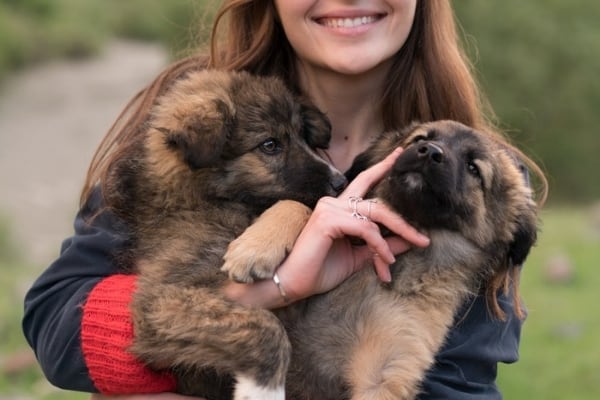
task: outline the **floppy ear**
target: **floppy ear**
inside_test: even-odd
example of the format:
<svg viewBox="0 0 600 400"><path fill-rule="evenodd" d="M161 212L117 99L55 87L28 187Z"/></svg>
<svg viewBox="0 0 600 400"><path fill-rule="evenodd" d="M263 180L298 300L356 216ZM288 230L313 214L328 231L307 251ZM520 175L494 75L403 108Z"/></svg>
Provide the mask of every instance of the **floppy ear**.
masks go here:
<svg viewBox="0 0 600 400"><path fill-rule="evenodd" d="M331 125L329 119L319 110L305 99L300 99L303 124L303 136L308 145L312 148L328 149L331 137Z"/></svg>
<svg viewBox="0 0 600 400"><path fill-rule="evenodd" d="M165 139L168 146L176 151L180 152L185 162L193 169L197 169L209 167L218 162L222 153L223 148L231 133L233 122L233 117L228 107L222 100L216 99L210 101L209 106L201 113L193 118L186 120L184 126L178 130L170 130L163 128L156 128L165 134Z"/></svg>
<svg viewBox="0 0 600 400"><path fill-rule="evenodd" d="M518 221L518 228L514 235L514 239L510 245L508 253L508 259L511 266L519 266L523 264L529 253L529 252L537 240L537 225L534 217L524 217Z"/></svg>

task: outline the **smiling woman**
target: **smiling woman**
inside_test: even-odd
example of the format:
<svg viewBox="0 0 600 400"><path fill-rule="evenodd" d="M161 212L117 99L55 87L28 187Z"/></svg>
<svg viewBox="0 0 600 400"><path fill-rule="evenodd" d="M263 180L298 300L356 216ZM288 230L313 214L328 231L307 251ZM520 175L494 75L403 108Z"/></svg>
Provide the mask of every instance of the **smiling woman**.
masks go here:
<svg viewBox="0 0 600 400"><path fill-rule="evenodd" d="M282 26L291 45L301 61L305 74L311 74L310 69L325 69L350 75L370 73L380 75L376 68L382 64L387 64L388 69L393 57L404 44L411 30L416 8L416 0L401 0L369 2L348 2L298 1L276 0L275 4Z"/></svg>
<svg viewBox="0 0 600 400"><path fill-rule="evenodd" d="M284 81L293 92L312 102L331 122L331 140L327 150L320 153L340 170L347 171L354 159L385 131L399 130L415 120L454 119L502 142L504 138L486 119L479 92L457 38L450 1L384 0L363 1L337 0L225 0L216 17L209 51L173 63L133 99L97 150L84 185L80 212L75 221L75 235L65 241L61 255L36 282L27 295L24 330L50 380L65 388L110 394L176 391L178 387L171 370L152 370L130 353L130 346L135 337L130 305L134 295L143 290L136 275L129 274L116 256L130 245L131 226L106 208L107 179L131 148L137 144L153 119L152 106L176 82L203 68L242 70L259 75L273 75ZM293 302L332 290L365 266L374 265L380 280L389 281L389 264L411 247L426 247L430 241L408 224L406 220L377 199L365 199L370 219L354 218L350 198L363 198L392 166L396 153L356 176L341 195L321 197L295 244L277 270L277 283L269 278L251 283L224 282L216 291L233 309L242 305L266 309L283 305L282 293ZM486 305L486 287L468 299L456 315L457 319L424 382L419 398L500 399L495 383L497 363L517 360L521 322L514 310L509 281L493 283L508 289L498 293L498 302L506 317L503 321L489 318ZM191 308L188 321L210 318L213 313ZM210 370L206 376L229 375L233 372L225 368L218 371ZM363 239L366 245L356 247L350 237ZM264 393L260 378L251 385ZM381 235L380 226L385 226L392 235ZM217 333L227 338L226 326ZM284 398L281 389L276 398Z"/></svg>

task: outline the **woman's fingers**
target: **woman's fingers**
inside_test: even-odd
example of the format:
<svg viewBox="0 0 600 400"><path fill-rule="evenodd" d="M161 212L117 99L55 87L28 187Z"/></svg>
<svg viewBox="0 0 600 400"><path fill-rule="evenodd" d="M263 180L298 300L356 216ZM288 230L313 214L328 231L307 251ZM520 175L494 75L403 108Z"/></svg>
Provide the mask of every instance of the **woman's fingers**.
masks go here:
<svg viewBox="0 0 600 400"><path fill-rule="evenodd" d="M403 238L399 236L382 237L377 226L371 222L375 228L373 234L369 230L365 230L357 236L365 241L365 245L355 246L355 256L356 254L355 264L357 267L364 266L367 260L372 260L375 270L380 280L386 282L391 281L391 275L388 267L395 261L395 256L404 252L411 248L413 245Z"/></svg>
<svg viewBox="0 0 600 400"><path fill-rule="evenodd" d="M347 202L341 198L322 198L317 205L307 225L310 231L320 233L320 235L311 234L309 235L304 230L300 237L307 235L314 238L318 238L322 235L329 238L328 243L321 239L315 239L325 244L327 248L322 250L328 251L331 241L345 237L356 237L361 239L375 252L379 253L383 259L389 263L394 262L394 255L390 250L385 240L381 235L379 228L376 223L365 218L355 215L352 206L352 202Z"/></svg>
<svg viewBox="0 0 600 400"><path fill-rule="evenodd" d="M364 265L365 260L372 259L375 270L380 280L384 282L390 282L392 277L388 266L395 261L393 256L404 252L414 245L421 247L429 245L430 240L405 221L402 217L393 211L384 203L377 199L369 199L365 200L350 197L348 211L353 220L353 225L359 230L354 235L364 240L366 244L355 249L355 265ZM381 235L377 222L384 225L398 236L383 238Z"/></svg>
<svg viewBox="0 0 600 400"><path fill-rule="evenodd" d="M385 263L379 256L378 254L373 254L372 258L374 267L377 274L380 280L384 282L391 282L390 264ZM400 237L396 236L392 236L385 239L392 253L397 255L403 253L408 250L412 247L410 243Z"/></svg>
<svg viewBox="0 0 600 400"><path fill-rule="evenodd" d="M430 239L421 233L405 221L403 217L392 210L382 201L378 199L367 199L365 200L359 200L355 202L350 202L349 210L352 216L358 219L362 219L376 222L382 224L396 234L400 236L409 242L419 247L425 247L429 245Z"/></svg>
<svg viewBox="0 0 600 400"><path fill-rule="evenodd" d="M385 175L392 167L396 159L402 151L402 148L397 148L389 155L385 159L378 163L363 171L353 179L344 191L338 198L363 197L375 183L382 179Z"/></svg>
<svg viewBox="0 0 600 400"><path fill-rule="evenodd" d="M384 225L393 232L415 245L423 248L429 244L429 239L407 223L401 216L392 211L382 202L380 202L376 199L369 199L363 200L363 198L373 186L383 178L393 166L397 158L402 152L403 148L397 148L383 160L362 172L355 178L337 199L347 202L347 209L352 217L359 220L377 222ZM381 243L377 245L381 248ZM374 242L371 246L375 246Z"/></svg>

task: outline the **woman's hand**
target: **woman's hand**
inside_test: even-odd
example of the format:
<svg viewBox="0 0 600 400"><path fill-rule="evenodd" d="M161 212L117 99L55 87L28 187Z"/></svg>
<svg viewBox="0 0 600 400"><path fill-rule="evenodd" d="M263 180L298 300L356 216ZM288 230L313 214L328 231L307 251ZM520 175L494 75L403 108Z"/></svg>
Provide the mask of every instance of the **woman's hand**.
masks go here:
<svg viewBox="0 0 600 400"><path fill-rule="evenodd" d="M376 199L362 200L371 187L381 179L391 168L402 149L397 149L381 162L364 171L355 178L338 198L326 197L320 200L286 260L278 270L278 276L289 297L294 300L304 298L314 294L325 292L335 287L366 264L367 259L372 258L377 273L380 279L387 282L391 280L389 265L395 261L395 254L400 254L414 245L422 247L429 245L429 239L418 232L398 215ZM384 225L398 236L383 238L376 223L380 223ZM366 244L362 246L355 246L349 241L349 236L362 239Z"/></svg>
<svg viewBox="0 0 600 400"><path fill-rule="evenodd" d="M409 249L412 245L427 246L430 240L418 232L384 204L373 199L359 201L392 167L397 157L403 150L398 149L379 163L364 171L355 178L338 198L324 197L319 201L306 225L296 241L292 250L277 272L280 283L286 294L286 298L292 301L303 299L312 295L325 292L337 286L355 272L366 265L366 260L372 257L377 274L382 281L388 282L392 279L388 266L395 261L395 256ZM224 288L225 295L231 299L243 304L267 308L276 308L285 305L286 301L272 280L264 280L249 284L230 282ZM383 238L377 223L381 223L397 235ZM349 237L361 238L367 244L358 246L352 244Z"/></svg>
<svg viewBox="0 0 600 400"><path fill-rule="evenodd" d="M160 394L151 394L131 395L109 396L104 395L100 394L93 394L89 400L203 400L205 399L194 397L184 396L171 393L162 393Z"/></svg>

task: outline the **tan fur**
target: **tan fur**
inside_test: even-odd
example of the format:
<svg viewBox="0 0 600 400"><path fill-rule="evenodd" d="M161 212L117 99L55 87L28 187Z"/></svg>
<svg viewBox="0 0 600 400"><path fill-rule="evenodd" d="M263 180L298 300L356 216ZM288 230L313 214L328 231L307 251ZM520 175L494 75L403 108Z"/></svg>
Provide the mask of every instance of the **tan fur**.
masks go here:
<svg viewBox="0 0 600 400"><path fill-rule="evenodd" d="M130 351L154 369L171 369L178 378L178 391L204 397L210 400L247 398L244 389L260 396L283 400L283 387L291 350L284 328L274 314L266 310L244 307L227 299L221 291L229 276L221 268L226 247L265 210L278 201L289 198L307 205L290 207L302 210L295 223L303 225L307 217L306 206L313 206L323 195L336 195L346 182L344 176L316 155L314 148L327 146L330 134L328 121L318 110L295 96L277 79L253 77L241 72L200 71L191 73L175 82L168 92L161 96L139 141L125 152L108 177L106 198L113 211L125 221L131 234L131 245L120 255L124 264L140 275L131 305L135 336ZM244 280L259 278L266 274L258 268L249 272ZM235 376L243 380L242 392L234 391ZM285 257L285 247L273 257ZM269 239L259 234L258 241ZM269 232L283 238L283 233Z"/></svg>
<svg viewBox="0 0 600 400"><path fill-rule="evenodd" d="M277 205L268 209L257 219L255 223L246 229L241 241L234 240L229 246L225 255L222 270L228 272L230 278L239 282L251 282L256 278L268 279L272 277L274 273L273 266L278 265L288 254L299 233L294 227L303 227L310 217L311 209L300 203L288 200L282 200ZM277 246L267 252L256 252L248 253L248 248L260 249L266 244L270 243L274 238L284 246ZM281 221L276 224L269 224L270 221Z"/></svg>
<svg viewBox="0 0 600 400"><path fill-rule="evenodd" d="M291 94L279 81L269 78L254 78L244 73L201 71L179 80L160 100L144 133L111 173L106 200L131 228L131 247L122 255L140 275L132 305L135 339L130 351L154 369L171 369L178 378L178 392L214 399L283 399L283 384L290 399L412 399L418 393L419 384L451 326L455 312L467 297L522 262L535 238L536 223L535 206L513 156L504 147L460 124L447 121L413 126L400 133L386 133L355 163L352 174L383 158L401 143L406 148L387 177L368 196L381 199L433 239L427 249L414 249L402 255L392 267L393 283L383 287L369 266L330 292L273 312L245 307L225 298L221 289L229 277L245 282L270 276L288 252L307 219L307 209L324 195L335 195L342 182L340 174L318 158L309 147L325 147L329 138L329 124L319 112ZM417 137L444 149L444 167L427 173L421 158L430 156ZM235 391L235 377L240 378L240 391ZM477 165L480 177L468 172Z"/></svg>
<svg viewBox="0 0 600 400"><path fill-rule="evenodd" d="M354 174L381 159L399 145L406 147L392 170L372 191L370 196L377 197L404 216L409 222L430 235L431 245L424 249L413 249L399 257L392 267L393 282L390 286L380 284L372 269L367 267L330 292L295 304L276 312L286 328L292 347L293 355L287 379L287 397L295 399L320 399L386 400L413 399L419 392L419 385L453 322L456 312L469 296L483 291L498 277L518 269L536 238L536 207L517 160L506 147L467 127L450 120L412 126L401 132L383 134L365 154L359 157L350 173ZM245 245L247 254L257 252L256 243L250 236L261 230L257 225L236 240L236 256L242 260ZM271 251L275 248L288 248L291 244L274 237L259 253ZM259 220L266 232L283 220ZM282 214L291 219L283 203L273 207L284 208L273 215ZM299 232L302 227L288 226L292 232Z"/></svg>

